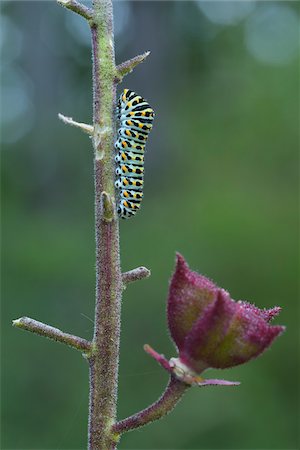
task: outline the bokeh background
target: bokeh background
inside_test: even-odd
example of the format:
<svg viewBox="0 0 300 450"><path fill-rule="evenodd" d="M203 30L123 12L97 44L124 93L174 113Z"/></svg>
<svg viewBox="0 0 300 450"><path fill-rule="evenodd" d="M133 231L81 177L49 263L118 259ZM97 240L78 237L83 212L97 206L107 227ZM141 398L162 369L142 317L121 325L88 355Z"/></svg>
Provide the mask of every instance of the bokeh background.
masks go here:
<svg viewBox="0 0 300 450"><path fill-rule="evenodd" d="M183 254L193 269L203 273L231 292L233 298L252 301L259 307L283 306L283 311L275 323L287 325L287 331L264 356L246 365L223 371L211 371L209 375L243 382L239 388L210 387L190 390L181 403L166 419L123 437L119 449L299 449L298 342L299 326L297 288L298 205L297 198L299 131L299 2L199 2L195 1L141 2L115 2L115 38L117 63L150 49L151 57L126 78L120 89L127 87L146 97L156 112L155 124L147 146L145 192L142 209L135 219L121 222L122 267L124 271L143 264L152 269L152 278L129 286L124 295L120 371L119 418L124 417L146 406L157 398L165 387L167 375L141 348L146 342L169 357L176 355L166 329L165 300L176 249ZM63 125L57 118L58 111L90 124L92 112L91 62L89 28L82 18L57 6L54 1L16 2L2 2L1 31L3 245L2 257L2 449L84 449L87 441L88 367L80 354L64 346L12 328L10 320L26 315L87 338L92 337L94 300L93 159L90 140L78 130Z"/></svg>

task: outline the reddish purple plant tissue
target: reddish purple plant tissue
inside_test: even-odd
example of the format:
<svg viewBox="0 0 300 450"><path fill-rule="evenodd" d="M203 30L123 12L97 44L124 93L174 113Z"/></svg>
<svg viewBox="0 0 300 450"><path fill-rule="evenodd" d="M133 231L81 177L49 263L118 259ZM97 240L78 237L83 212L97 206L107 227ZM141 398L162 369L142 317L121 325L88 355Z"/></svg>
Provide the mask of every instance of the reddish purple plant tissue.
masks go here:
<svg viewBox="0 0 300 450"><path fill-rule="evenodd" d="M204 385L211 384L221 384L226 385L238 383L221 380L206 380L198 376L205 370L209 368L227 368L244 363L258 356L269 347L275 338L284 330L284 326L273 326L268 323L280 312L281 308L277 307L267 310L261 310L247 302L232 300L228 292L218 287L211 281L198 273L191 271L183 257L178 253L176 267L170 283L167 310L169 331L178 351L178 358L173 358L169 361L162 355L157 354L150 346L145 346L145 350L152 356L167 370L188 384Z"/></svg>

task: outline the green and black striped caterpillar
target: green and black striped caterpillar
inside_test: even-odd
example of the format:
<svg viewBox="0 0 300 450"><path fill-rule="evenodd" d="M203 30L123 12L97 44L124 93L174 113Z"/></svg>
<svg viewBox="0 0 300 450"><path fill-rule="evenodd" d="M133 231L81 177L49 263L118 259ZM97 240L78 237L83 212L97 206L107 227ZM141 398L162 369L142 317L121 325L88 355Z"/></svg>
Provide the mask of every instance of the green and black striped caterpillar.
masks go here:
<svg viewBox="0 0 300 450"><path fill-rule="evenodd" d="M147 102L140 96L128 89L125 89L119 99L117 110L118 119L120 123L120 127L118 130L118 138L115 144L115 147L118 153L115 159L117 166L116 172L117 178L115 185L119 190L119 201L117 211L119 216L124 219L133 216L139 210L143 194L144 164L144 156L145 146L150 130L151 132L154 114L153 110Z"/></svg>

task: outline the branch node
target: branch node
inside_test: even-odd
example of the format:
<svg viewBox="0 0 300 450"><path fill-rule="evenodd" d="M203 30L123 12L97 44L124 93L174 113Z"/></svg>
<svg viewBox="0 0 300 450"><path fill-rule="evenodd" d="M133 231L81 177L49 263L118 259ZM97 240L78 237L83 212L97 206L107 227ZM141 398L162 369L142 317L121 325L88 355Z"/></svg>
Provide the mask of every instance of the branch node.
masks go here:
<svg viewBox="0 0 300 450"><path fill-rule="evenodd" d="M107 222L111 222L115 216L115 209L113 200L111 195L105 191L104 190L101 194L101 201L102 215L103 219Z"/></svg>
<svg viewBox="0 0 300 450"><path fill-rule="evenodd" d="M93 10L80 3L75 0L57 0L57 3L62 6L80 15L86 19L86 20L90 21L94 18Z"/></svg>
<svg viewBox="0 0 300 450"><path fill-rule="evenodd" d="M127 284L135 281L140 280L144 278L148 278L151 274L151 271L145 267L142 266L129 271L122 274L122 280L124 284Z"/></svg>
<svg viewBox="0 0 300 450"><path fill-rule="evenodd" d="M117 74L116 76L116 80L119 84L122 81L123 77L132 72L135 67L139 64L145 61L145 59L149 56L150 52L151 51L148 51L144 53L124 62L117 66L116 70Z"/></svg>
<svg viewBox="0 0 300 450"><path fill-rule="evenodd" d="M74 121L72 117L68 117L63 115L64 114L59 113L58 115L59 119L63 121L65 124L69 125L74 126L81 129L84 132L92 136L94 131L94 127L90 125L83 123Z"/></svg>
<svg viewBox="0 0 300 450"><path fill-rule="evenodd" d="M99 125L101 124L96 123L94 127L93 144L95 151L95 159L98 160L103 160L105 152L104 153L105 141L110 139L110 136L112 131L110 127L104 126Z"/></svg>

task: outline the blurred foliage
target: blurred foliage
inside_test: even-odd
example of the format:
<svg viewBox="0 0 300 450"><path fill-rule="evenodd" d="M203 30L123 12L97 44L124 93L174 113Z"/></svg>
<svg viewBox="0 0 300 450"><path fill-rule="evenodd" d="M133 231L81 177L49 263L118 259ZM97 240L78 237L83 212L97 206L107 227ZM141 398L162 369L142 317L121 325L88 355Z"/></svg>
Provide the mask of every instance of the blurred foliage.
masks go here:
<svg viewBox="0 0 300 450"><path fill-rule="evenodd" d="M152 269L151 278L128 287L124 296L120 372L119 418L123 418L155 400L165 386L167 376L141 349L146 342L171 358L175 352L166 331L165 301L169 277L173 268L175 250L181 251L193 269L203 273L231 292L233 298L252 301L260 307L283 306L278 323L287 325L287 331L263 357L244 366L221 372L213 371L209 375L243 381L239 388L192 389L172 414L162 421L123 437L120 449L293 449L298 447L298 331L297 247L298 241L298 223L299 69L297 31L299 20L299 3L293 2L168 2L116 2L115 7L116 53L118 63L149 49L152 55L126 79L121 88L127 87L146 97L157 113L147 150L145 195L141 212L133 219L121 223L122 266L124 271L143 264ZM94 263L92 149L88 137L56 120L59 111L80 121L91 122L92 101L90 44L87 24L82 19L50 2L26 2L3 2L1 19L2 67L2 198L3 202L2 291L2 440L2 449L77 449L86 447L88 395L88 367L79 354L65 347L12 328L10 320L26 315L85 337L91 338L94 301Z"/></svg>

